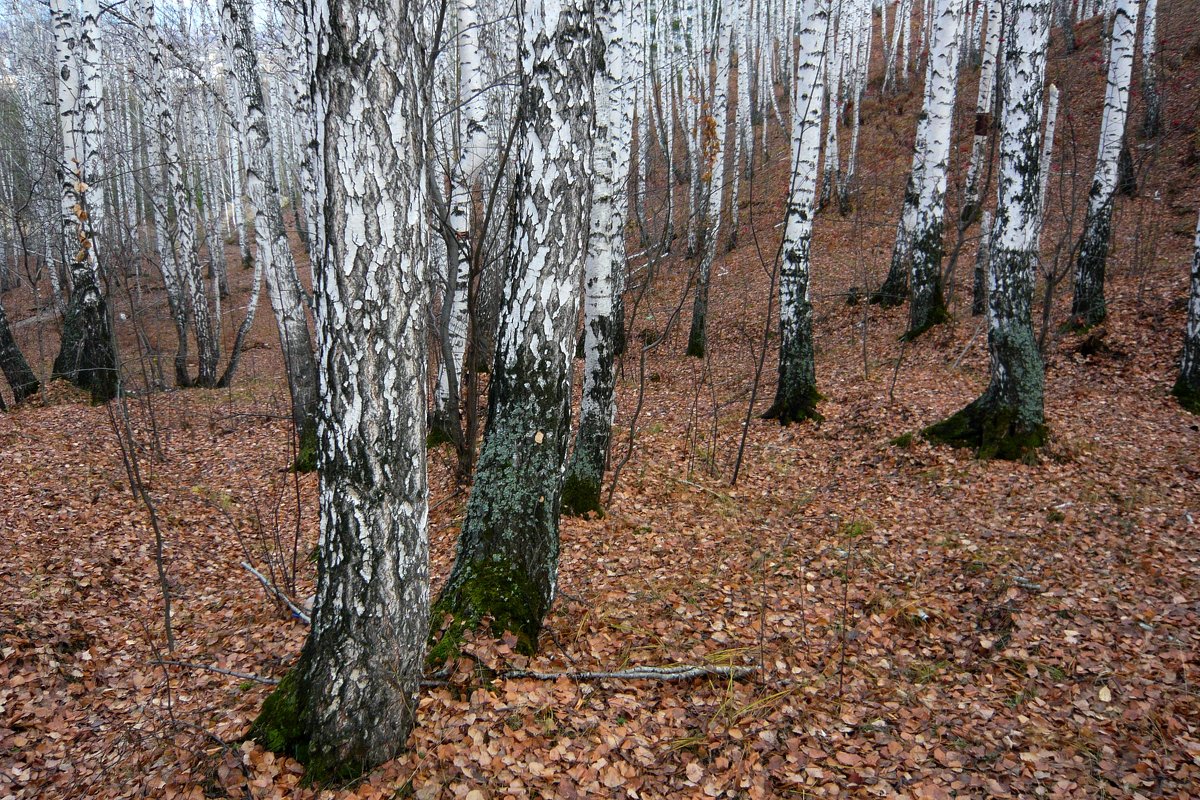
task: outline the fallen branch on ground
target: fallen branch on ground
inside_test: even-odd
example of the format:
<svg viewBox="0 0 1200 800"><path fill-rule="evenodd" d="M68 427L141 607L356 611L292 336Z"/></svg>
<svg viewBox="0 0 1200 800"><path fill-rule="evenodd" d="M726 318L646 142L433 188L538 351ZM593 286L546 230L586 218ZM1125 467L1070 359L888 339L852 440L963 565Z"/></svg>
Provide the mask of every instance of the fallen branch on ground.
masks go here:
<svg viewBox="0 0 1200 800"><path fill-rule="evenodd" d="M248 562L242 561L241 566L255 576L264 586L269 591L286 604L295 616L306 624L312 625L310 616L297 606L286 594L270 583L268 579L251 565Z"/></svg>
<svg viewBox="0 0 1200 800"><path fill-rule="evenodd" d="M733 679L742 678L754 672L756 668L748 666L683 665L663 667L646 666L616 671L551 672L541 672L529 670L511 670L500 673L501 678L531 678L541 680L555 680L566 677L575 680L599 680L610 679L670 681L685 680L705 676L715 676Z"/></svg>

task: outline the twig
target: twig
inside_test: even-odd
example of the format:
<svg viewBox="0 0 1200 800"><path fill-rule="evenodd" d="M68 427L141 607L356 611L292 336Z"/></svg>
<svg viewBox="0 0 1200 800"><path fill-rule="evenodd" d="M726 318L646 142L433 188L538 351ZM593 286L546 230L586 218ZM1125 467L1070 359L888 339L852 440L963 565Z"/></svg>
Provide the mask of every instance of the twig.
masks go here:
<svg viewBox="0 0 1200 800"><path fill-rule="evenodd" d="M735 679L744 677L754 672L756 668L749 666L680 665L667 667L637 667L621 671L544 672L525 670L511 670L500 673L501 678L531 678L541 680L556 680L564 677L579 681L613 679L674 681L685 680L708 675L720 676Z"/></svg>
<svg viewBox="0 0 1200 800"><path fill-rule="evenodd" d="M977 328L975 332L970 339L953 364L953 368L957 369L966 355L971 349L977 339L984 329L984 325L981 323Z"/></svg>
<svg viewBox="0 0 1200 800"><path fill-rule="evenodd" d="M249 680L269 685L277 685L281 682L277 679L250 674L197 663L172 660L156 659L154 663L158 665L166 665L177 666L192 669L197 669L216 673L245 680Z"/></svg>
<svg viewBox="0 0 1200 800"><path fill-rule="evenodd" d="M287 605L294 615L306 624L311 624L311 620L310 616L297 606L287 595L271 584L269 580L257 570L247 562L243 561L241 566L255 576L264 586L269 591Z"/></svg>

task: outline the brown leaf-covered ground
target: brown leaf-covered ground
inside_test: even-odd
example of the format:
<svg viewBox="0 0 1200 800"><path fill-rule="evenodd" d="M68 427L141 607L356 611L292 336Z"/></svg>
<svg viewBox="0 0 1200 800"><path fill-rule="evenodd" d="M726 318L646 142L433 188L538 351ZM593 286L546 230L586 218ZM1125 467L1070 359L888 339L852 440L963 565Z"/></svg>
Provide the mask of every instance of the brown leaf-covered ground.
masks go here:
<svg viewBox="0 0 1200 800"><path fill-rule="evenodd" d="M1180 410L1169 395L1180 341L1197 198L1197 35L1191 18L1178 12L1166 29L1168 131L1158 148L1145 148L1143 197L1120 204L1109 288L1111 320L1092 337L1048 334L1046 414L1052 437L1034 464L977 462L969 452L891 441L948 415L978 395L988 378L984 335L966 305L973 238L959 263L953 322L904 347L897 342L907 311L845 304L849 288L874 285L884 274L918 95L864 103L863 188L849 217L826 211L817 225L814 272L822 423L780 427L751 415L737 484L730 485L751 393L761 414L773 393L773 334L754 390L787 168L782 138L743 199L741 245L716 268L708 360L682 357L690 297L667 340L638 362L642 331L659 334L680 304L689 263L676 255L658 264L642 301L632 306L651 270L635 273L613 460L626 461L605 518L564 521L560 593L535 658L518 657L503 643L476 642L472 656L490 666L571 672L681 663L753 665L750 679L676 682L499 679L481 685L464 663L447 684L425 688L408 752L349 787L306 788L300 765L240 740L270 687L203 667L277 679L298 652L306 628L272 601L240 562L295 569L295 596L310 594L316 526L315 477L291 474L286 401L269 310L260 310L255 345L233 390L141 394L127 403L137 459L163 538L177 649L166 652L151 514L128 487L120 408L95 407L62 385L0 420L0 798L233 797L931 797L1193 797L1200 793L1200 526L1200 420ZM1079 167L1063 181L1086 187L1095 141L1098 29L1080 28L1081 54L1051 66L1072 91ZM467 491L454 487L452 453L431 451L433 575L447 574ZM148 287L136 316L119 324L127 365L141 369L135 322L161 347L171 347L160 291ZM1045 241L1048 255L1070 221L1057 203ZM37 314L26 294L5 296L13 320ZM38 359L37 325L18 327L25 352ZM1069 297L1058 291L1052 321L1062 322ZM47 325L40 349L53 354L56 333ZM227 331L243 310L226 302Z"/></svg>

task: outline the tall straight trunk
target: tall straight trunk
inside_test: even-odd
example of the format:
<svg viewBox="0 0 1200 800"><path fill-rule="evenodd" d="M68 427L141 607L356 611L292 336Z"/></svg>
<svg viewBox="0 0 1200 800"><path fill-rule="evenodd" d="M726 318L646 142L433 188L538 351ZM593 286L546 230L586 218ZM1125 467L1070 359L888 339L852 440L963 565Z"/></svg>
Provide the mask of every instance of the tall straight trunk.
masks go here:
<svg viewBox="0 0 1200 800"><path fill-rule="evenodd" d="M90 391L94 402L110 400L118 392L119 378L106 300L102 289L99 252L103 242L97 234L103 232L103 206L100 150L103 130L103 89L100 73L101 56L98 0L84 0L77 27L71 10L72 0L54 0L51 7L59 49L58 106L64 129L64 206L73 201L69 212L75 220L70 249L73 290L62 328L60 349L51 373ZM77 66L71 63L73 49Z"/></svg>
<svg viewBox="0 0 1200 800"><path fill-rule="evenodd" d="M291 393L292 419L302 440L301 456L304 461L312 458L313 424L317 400L316 371L306 314L304 297L284 227L279 193L273 161L273 150L254 45L251 15L247 0L221 0L221 33L236 89L244 150L248 157L246 186L255 214L255 234L258 258L262 261L269 296L279 329L281 348Z"/></svg>
<svg viewBox="0 0 1200 800"><path fill-rule="evenodd" d="M134 7L147 51L148 67L147 109L152 121L152 130L161 143L161 153L175 214L164 214L168 239L187 294L186 300L197 342L199 365L197 384L204 387L212 387L216 385L219 351L210 313L207 289L198 255L196 228L192 198L179 149L174 111L166 89L160 42L156 21L154 0L137 0Z"/></svg>
<svg viewBox="0 0 1200 800"><path fill-rule="evenodd" d="M1124 140L1136 37L1138 7L1137 0L1116 0L1106 93L1095 172L1090 190L1084 228L1077 250L1075 269L1075 287L1071 312L1073 325L1082 328L1091 327L1103 321L1107 314L1104 283L1110 238L1114 198L1117 189L1120 154Z"/></svg>
<svg viewBox="0 0 1200 800"><path fill-rule="evenodd" d="M911 339L948 318L943 293L941 269L946 186L959 62L956 46L961 0L937 0L934 11L923 111L919 124L925 127L924 151L915 153L921 162L916 185L916 211L910 235L911 260L910 277L910 319L906 337Z"/></svg>
<svg viewBox="0 0 1200 800"><path fill-rule="evenodd" d="M689 356L703 357L706 347L707 318L709 286L719 238L721 202L724 190L724 175L730 70L731 19L729 13L719 13L715 77L712 93L712 119L702 140L703 144L704 171L707 175L701 200L703 212L703 250L697 273L697 282L687 352Z"/></svg>
<svg viewBox="0 0 1200 800"><path fill-rule="evenodd" d="M987 273L989 268L990 252L990 246L993 233L993 216L991 211L984 211L982 215L980 235L975 258L973 277L973 295L971 313L974 316L982 315L987 309Z"/></svg>
<svg viewBox="0 0 1200 800"><path fill-rule="evenodd" d="M230 116L227 120L228 126L228 144L230 156L229 170L232 224L235 228L242 269L250 268L253 259L247 233L247 221L245 217L245 199L242 137L240 127L242 123Z"/></svg>
<svg viewBox="0 0 1200 800"><path fill-rule="evenodd" d="M319 447L320 529L316 592L310 633L297 663L266 702L250 733L270 748L290 752L306 762L311 779L349 778L397 755L414 725L429 620L428 499L425 452L427 272L421 83L422 4L403 0L306 0L315 39L328 42L327 52L316 49L317 109L325 109L322 143L326 243L318 243L316 319L320 362Z"/></svg>
<svg viewBox="0 0 1200 800"><path fill-rule="evenodd" d="M795 88L792 100L792 175L786 215L780 285L780 329L781 337L778 384L774 403L764 416L776 419L783 425L811 418L820 420L816 407L820 397L816 388L812 325L812 309L809 290L810 250L817 186L817 165L820 147L824 86L821 74L824 57L825 29L830 24L828 0L804 0L799 13L799 52L796 64Z"/></svg>
<svg viewBox="0 0 1200 800"><path fill-rule="evenodd" d="M1194 242L1194 251L1191 272L1190 294L1183 350L1179 374L1172 391L1183 407L1195 414L1200 414L1200 219L1198 219Z"/></svg>
<svg viewBox="0 0 1200 800"><path fill-rule="evenodd" d="M563 511L571 515L600 510L601 483L607 460L613 419L615 414L615 361L618 327L622 323L615 313L621 273L625 270L626 254L625 236L628 202L627 193L633 126L634 77L640 73L639 25L643 9L642 0L598 0L596 5L597 35L596 53L604 55L594 72L595 124L593 142L593 191L584 288L584 379L578 431L564 480Z"/></svg>
<svg viewBox="0 0 1200 800"><path fill-rule="evenodd" d="M37 393L39 389L39 382L19 348L12 334L2 301L0 304L0 370L4 375L12 390L15 403L19 404L29 397Z"/></svg>
<svg viewBox="0 0 1200 800"><path fill-rule="evenodd" d="M964 230L975 221L979 213L983 161L992 128L996 77L996 61L1000 41L1002 4L1000 0L987 0L986 5L987 26L979 77L971 155L968 167L962 208L958 226Z"/></svg>
<svg viewBox="0 0 1200 800"><path fill-rule="evenodd" d="M950 418L925 430L929 438L976 449L980 458L1024 458L1044 441L1044 371L1031 320L1031 305L1037 256L1034 250L1039 216L1039 144L1050 15L1050 0L1015 0L1006 16L997 218L992 250L989 284L989 325L988 338L991 373L989 385L981 397Z"/></svg>
<svg viewBox="0 0 1200 800"><path fill-rule="evenodd" d="M827 65L823 72L825 83L825 96L827 105L824 159L819 205L823 208L829 201L840 178L840 159L838 143L838 128L841 121L840 106L840 83L842 56L841 47L843 43L838 31L847 24L842 11L846 0L835 0L831 5L828 29L826 33L825 50Z"/></svg>
<svg viewBox="0 0 1200 800"><path fill-rule="evenodd" d="M748 34L749 16L744 3L738 3L735 15L735 46L738 62L736 85L737 94L734 125L734 145L731 169L730 218L730 229L727 249L732 250L737 246L739 227L739 196L743 154L752 155L752 128L750 97L750 59L748 49Z"/></svg>
<svg viewBox="0 0 1200 800"><path fill-rule="evenodd" d="M1049 87L1039 167L1038 217L1035 226L1035 240L1033 248L1036 255L1040 252L1040 246L1046 211L1059 101L1059 89L1052 83Z"/></svg>
<svg viewBox="0 0 1200 800"><path fill-rule="evenodd" d="M1157 0L1145 0L1142 43L1142 90L1144 101L1143 135L1148 139L1157 136L1161 128L1161 120L1162 100L1157 78Z"/></svg>
<svg viewBox="0 0 1200 800"><path fill-rule="evenodd" d="M591 154L589 145L593 131L592 76L594 65L592 0L526 0L521 43L522 87L518 110L521 127L517 161L515 217L507 255L509 277L491 381L487 426L453 568L434 611L453 615L457 632L491 618L493 631L510 630L517 634L524 649L535 649L538 632L556 593L559 547L558 529L564 465L570 430L572 360L579 304L579 271L586 253ZM437 653L444 657L458 638L448 630Z"/></svg>

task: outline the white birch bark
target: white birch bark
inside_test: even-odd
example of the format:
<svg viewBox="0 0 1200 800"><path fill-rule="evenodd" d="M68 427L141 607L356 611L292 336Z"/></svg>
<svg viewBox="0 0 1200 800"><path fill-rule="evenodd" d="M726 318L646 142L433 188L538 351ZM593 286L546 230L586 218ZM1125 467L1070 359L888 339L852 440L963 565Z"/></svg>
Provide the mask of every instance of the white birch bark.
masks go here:
<svg viewBox="0 0 1200 800"><path fill-rule="evenodd" d="M453 568L434 611L453 614L458 626L476 627L490 615L494 631L515 631L524 650L535 649L538 631L556 593L559 544L558 529L563 473L570 429L571 376L579 301L580 271L587 247L587 209L593 121L592 76L595 59L592 35L593 0L527 0L523 17L519 147L514 205L516 217L508 250L509 279L491 381L488 424Z"/></svg>
<svg viewBox="0 0 1200 800"><path fill-rule="evenodd" d="M979 207L983 161L992 127L996 78L996 60L999 48L1001 28L1000 20L1001 0L988 0L985 4L987 21L986 35L979 75L971 155L968 165L963 204L959 225L965 229L976 217Z"/></svg>
<svg viewBox="0 0 1200 800"><path fill-rule="evenodd" d="M1135 47L1138 11L1137 0L1117 0L1114 9L1114 20L1104 109L1101 125L1096 166L1088 200L1088 206L1075 267L1075 288L1072 306L1073 324L1079 327L1090 327L1103 321L1107 314L1104 287L1105 272L1110 239L1113 204L1118 182L1118 163L1125 132Z"/></svg>
<svg viewBox="0 0 1200 800"><path fill-rule="evenodd" d="M1005 23L1005 48L1002 73L1003 91L997 212L989 275L988 339L991 373L989 385L981 397L949 419L926 430L930 438L973 447L980 458L1022 458L1044 441L1045 433L1043 405L1044 383L1043 365L1030 319L1036 262L1035 247L1039 217L1039 140L1050 16L1050 0L1014 0Z"/></svg>
<svg viewBox="0 0 1200 800"><path fill-rule="evenodd" d="M830 25L828 0L803 0L799 13L798 52L792 107L792 170L785 224L780 281L780 328L781 338L778 385L774 402L764 417L778 419L783 425L811 418L821 419L816 407L819 396L816 389L812 328L812 309L809 288L811 237L817 197L817 166L820 148L825 85L821 73L825 58L826 28Z"/></svg>
<svg viewBox="0 0 1200 800"><path fill-rule="evenodd" d="M908 337L916 337L933 325L945 320L946 314L941 283L941 268L946 185L958 71L956 40L961 0L937 0L934 11L923 111L918 124L927 130L922 138L924 149L917 152L913 172L920 176L916 186L916 211L911 231L910 314Z"/></svg>
<svg viewBox="0 0 1200 800"><path fill-rule="evenodd" d="M1040 255L1040 245L1046 213L1051 168L1059 100L1059 91L1056 85L1049 86L1041 153L1039 163L1038 218L1035 227L1035 240L1033 249L1034 255Z"/></svg>
<svg viewBox="0 0 1200 800"><path fill-rule="evenodd" d="M1142 89L1144 106L1143 135L1148 138L1153 138L1160 132L1162 103L1157 77L1157 0L1145 0L1143 15L1142 56Z"/></svg>

